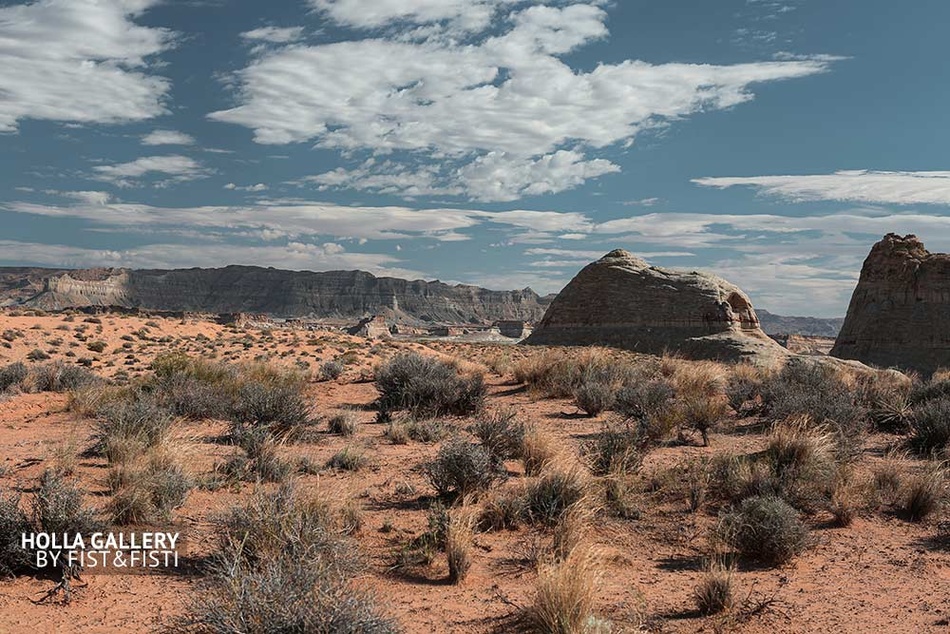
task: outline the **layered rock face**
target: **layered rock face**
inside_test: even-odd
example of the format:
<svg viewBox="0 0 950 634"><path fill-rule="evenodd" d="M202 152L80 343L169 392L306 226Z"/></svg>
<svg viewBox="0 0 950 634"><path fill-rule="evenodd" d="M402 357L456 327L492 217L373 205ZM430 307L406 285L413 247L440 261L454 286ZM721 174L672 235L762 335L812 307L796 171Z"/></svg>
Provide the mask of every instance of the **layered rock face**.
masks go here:
<svg viewBox="0 0 950 634"><path fill-rule="evenodd" d="M493 291L473 286L381 277L360 271L306 272L242 266L231 266L217 269L123 270L72 271L46 277L42 290L19 304L49 310L88 306L111 306L157 310L223 313L258 313L281 317L354 318L379 314L403 323L488 323L508 319L539 320L549 302L529 289L518 291Z"/></svg>
<svg viewBox="0 0 950 634"><path fill-rule="evenodd" d="M749 297L738 287L716 276L697 272L681 272L654 267L624 250L615 250L581 270L552 303L541 322L525 343L544 345L607 345L647 353L676 352L692 358L735 360L743 358L784 357L788 353L763 333Z"/></svg>
<svg viewBox="0 0 950 634"><path fill-rule="evenodd" d="M879 366L914 370L928 374L941 367L950 367L950 254L930 254L916 236L889 234L872 247L865 261L844 322L831 354L842 359L852 359Z"/></svg>

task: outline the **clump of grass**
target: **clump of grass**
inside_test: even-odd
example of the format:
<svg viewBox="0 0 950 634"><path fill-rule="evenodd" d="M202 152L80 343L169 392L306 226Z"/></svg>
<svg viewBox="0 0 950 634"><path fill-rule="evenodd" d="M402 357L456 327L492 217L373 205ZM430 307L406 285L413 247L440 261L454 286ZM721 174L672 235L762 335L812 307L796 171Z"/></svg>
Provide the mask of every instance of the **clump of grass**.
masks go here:
<svg viewBox="0 0 950 634"><path fill-rule="evenodd" d="M21 362L15 362L0 368L0 393L11 388L22 386L29 375L29 371L26 365Z"/></svg>
<svg viewBox="0 0 950 634"><path fill-rule="evenodd" d="M729 406L738 414L742 414L745 407L754 411L758 408L758 400L761 396L762 387L767 374L762 368L746 363L740 363L733 367L726 384L725 392Z"/></svg>
<svg viewBox="0 0 950 634"><path fill-rule="evenodd" d="M95 425L95 451L108 459L110 463L122 463L163 442L166 438L173 421L172 413L151 397L145 393L133 392L128 397L104 402Z"/></svg>
<svg viewBox="0 0 950 634"><path fill-rule="evenodd" d="M939 467L931 467L924 473L913 477L905 483L900 505L900 509L909 520L916 522L922 521L933 515L942 507L944 500L944 493L946 478L943 469Z"/></svg>
<svg viewBox="0 0 950 634"><path fill-rule="evenodd" d="M586 368L579 379L579 383L573 390L574 403L577 407L591 417L596 417L613 406L617 386L617 378L608 366L595 366Z"/></svg>
<svg viewBox="0 0 950 634"><path fill-rule="evenodd" d="M135 465L114 467L110 475L110 486L115 494L107 507L113 523L120 525L134 525L168 521L173 510L182 506L194 484L175 456L178 447L157 447Z"/></svg>
<svg viewBox="0 0 950 634"><path fill-rule="evenodd" d="M543 565L538 572L537 593L534 603L526 612L527 621L532 631L549 634L574 634L589 630L602 570L597 554L589 548L579 547L562 561Z"/></svg>
<svg viewBox="0 0 950 634"><path fill-rule="evenodd" d="M717 531L717 536L744 556L773 565L781 565L800 553L806 546L808 534L807 529L800 519L796 510L781 498L768 495L745 498L738 506L721 516Z"/></svg>
<svg viewBox="0 0 950 634"><path fill-rule="evenodd" d="M34 366L30 375L33 389L40 392L65 392L101 383L102 379L90 370L72 365L67 365L59 360L46 364L42 364Z"/></svg>
<svg viewBox="0 0 950 634"><path fill-rule="evenodd" d="M408 410L417 417L452 415L468 415L476 412L482 407L486 393L483 377L481 373L463 374L456 365L450 362L412 352L397 355L376 369L376 386L379 393L378 406L381 411Z"/></svg>
<svg viewBox="0 0 950 634"><path fill-rule="evenodd" d="M474 515L465 508L450 514L446 529L445 548L449 572L449 581L453 584L459 584L463 582L471 567L472 561L472 541L474 534Z"/></svg>
<svg viewBox="0 0 950 634"><path fill-rule="evenodd" d="M345 471L358 471L368 463L364 453L352 446L348 446L335 453L327 462L327 468Z"/></svg>
<svg viewBox="0 0 950 634"><path fill-rule="evenodd" d="M731 608L734 602L733 585L733 569L725 566L720 562L708 564L698 584L693 591L693 599L698 611L703 615L707 616L721 613Z"/></svg>
<svg viewBox="0 0 950 634"><path fill-rule="evenodd" d="M425 465L425 473L430 483L440 496L445 497L453 496L464 497L486 490L498 479L503 476L487 451L483 448L460 438L449 440L441 446L435 460Z"/></svg>
<svg viewBox="0 0 950 634"><path fill-rule="evenodd" d="M557 446L553 437L540 430L537 426L531 425L525 427L523 435L520 453L524 468L525 475L530 476L538 475L550 464L554 462L558 454Z"/></svg>
<svg viewBox="0 0 950 634"><path fill-rule="evenodd" d="M351 436L355 435L359 427L359 420L356 414L350 411L342 411L331 417L328 421L328 429L330 433L338 434L344 436Z"/></svg>
<svg viewBox="0 0 950 634"><path fill-rule="evenodd" d="M337 358L323 362L319 368L319 379L322 381L328 381L335 380L341 376L345 369L345 364L341 359Z"/></svg>
<svg viewBox="0 0 950 634"><path fill-rule="evenodd" d="M666 377L658 377L647 380L627 383L617 392L614 409L628 421L636 421L641 430L641 435L651 444L656 444L667 438L680 422L680 413L676 405L676 391L671 381Z"/></svg>

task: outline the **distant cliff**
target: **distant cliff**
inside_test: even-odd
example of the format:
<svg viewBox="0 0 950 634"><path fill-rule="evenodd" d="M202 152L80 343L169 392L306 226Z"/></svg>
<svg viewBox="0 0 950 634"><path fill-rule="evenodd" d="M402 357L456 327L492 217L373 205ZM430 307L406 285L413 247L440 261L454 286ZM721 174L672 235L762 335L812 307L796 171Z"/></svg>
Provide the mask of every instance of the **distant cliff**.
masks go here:
<svg viewBox="0 0 950 634"><path fill-rule="evenodd" d="M263 313L279 317L354 318L381 313L401 322L479 323L505 319L539 321L552 298L539 296L530 289L515 291L494 291L472 286L374 276L364 271L307 272L244 266L229 266L225 268L158 270L96 269L73 271L42 269L0 269L0 302L50 310L89 306L110 306L159 310L222 313L238 312Z"/></svg>
<svg viewBox="0 0 950 634"><path fill-rule="evenodd" d="M763 309L756 309L763 331L770 335L801 335L833 338L837 336L844 322L844 318L824 318L789 316L785 316L773 314Z"/></svg>

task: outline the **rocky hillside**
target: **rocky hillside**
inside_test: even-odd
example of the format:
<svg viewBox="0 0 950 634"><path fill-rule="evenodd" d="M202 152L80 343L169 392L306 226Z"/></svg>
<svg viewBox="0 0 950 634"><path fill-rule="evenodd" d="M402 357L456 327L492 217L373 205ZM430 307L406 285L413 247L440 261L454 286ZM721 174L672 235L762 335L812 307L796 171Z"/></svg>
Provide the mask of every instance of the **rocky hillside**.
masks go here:
<svg viewBox="0 0 950 634"><path fill-rule="evenodd" d="M530 289L515 291L494 291L473 286L380 277L361 271L306 272L243 266L229 266L215 269L138 270L114 269L94 269L74 271L47 269L0 269L0 305L18 305L50 310L89 306L111 306L157 310L223 313L243 312L267 314L278 317L355 318L378 314L403 322L481 323L504 319L540 320L552 298L539 296Z"/></svg>
<svg viewBox="0 0 950 634"><path fill-rule="evenodd" d="M823 318L777 315L762 309L756 309L760 324L764 332L770 335L800 335L814 337L836 337L843 323L844 318Z"/></svg>

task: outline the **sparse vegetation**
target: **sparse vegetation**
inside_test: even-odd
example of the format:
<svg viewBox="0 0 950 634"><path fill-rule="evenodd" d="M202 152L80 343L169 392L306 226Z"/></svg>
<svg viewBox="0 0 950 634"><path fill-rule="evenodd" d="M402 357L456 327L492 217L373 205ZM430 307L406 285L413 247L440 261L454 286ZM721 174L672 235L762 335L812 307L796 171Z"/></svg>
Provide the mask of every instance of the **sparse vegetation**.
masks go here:
<svg viewBox="0 0 950 634"><path fill-rule="evenodd" d="M807 542L808 530L799 518L797 511L781 498L772 495L747 497L737 507L721 516L716 535L725 543L733 547L744 556L773 565L780 565L788 561L803 550Z"/></svg>
<svg viewBox="0 0 950 634"><path fill-rule="evenodd" d="M474 413L482 407L486 392L483 377L480 373L464 375L454 363L416 353L404 353L394 357L376 369L376 385L379 392L378 406L381 411L408 410L418 417L452 415L466 415Z"/></svg>
<svg viewBox="0 0 950 634"><path fill-rule="evenodd" d="M464 497L488 489L502 474L488 452L483 448L459 437L448 441L441 446L435 459L425 466L425 473L430 483L440 496L453 496Z"/></svg>

